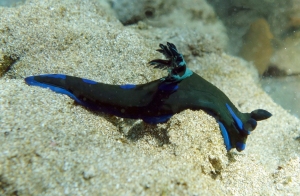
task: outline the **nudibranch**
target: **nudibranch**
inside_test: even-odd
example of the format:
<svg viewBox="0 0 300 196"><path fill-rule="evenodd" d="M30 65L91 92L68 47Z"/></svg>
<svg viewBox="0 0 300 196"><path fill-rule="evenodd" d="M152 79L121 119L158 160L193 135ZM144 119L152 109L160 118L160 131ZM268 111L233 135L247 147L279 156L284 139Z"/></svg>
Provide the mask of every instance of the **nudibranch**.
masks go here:
<svg viewBox="0 0 300 196"><path fill-rule="evenodd" d="M227 151L235 147L239 152L245 149L247 136L255 129L258 121L271 117L271 113L262 109L255 110L250 113L241 113L223 92L219 89L188 68L182 54L179 53L175 45L171 43L167 43L167 45L160 44L160 49L156 50L163 54L167 60L157 59L150 61L149 64L155 66L153 68L168 69L168 75L160 79L148 83L137 85L131 84L119 85L115 85L100 83L87 79L60 74L49 74L32 76L25 78L25 82L29 85L37 86L50 89L55 92L65 94L80 104L88 108L125 118L140 119L147 123L154 124L163 123L169 120L175 114L187 109L196 110L204 110L209 114L214 116L218 122L224 141Z"/></svg>

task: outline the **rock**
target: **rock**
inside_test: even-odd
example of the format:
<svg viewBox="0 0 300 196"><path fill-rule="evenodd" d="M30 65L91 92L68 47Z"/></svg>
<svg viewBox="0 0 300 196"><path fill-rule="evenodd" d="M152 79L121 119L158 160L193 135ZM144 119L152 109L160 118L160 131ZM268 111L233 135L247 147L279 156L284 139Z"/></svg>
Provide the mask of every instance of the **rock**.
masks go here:
<svg viewBox="0 0 300 196"><path fill-rule="evenodd" d="M4 54L0 52L0 77L7 72L10 67L10 66L16 61L11 58L11 57Z"/></svg>
<svg viewBox="0 0 300 196"><path fill-rule="evenodd" d="M268 67L270 63L270 59L272 55L273 51L272 44L271 42L273 38L269 25L265 19L259 19L254 22L251 25L248 31L245 36L244 42L242 48L239 55L248 61L252 61L256 67L260 75L261 75L265 72Z"/></svg>

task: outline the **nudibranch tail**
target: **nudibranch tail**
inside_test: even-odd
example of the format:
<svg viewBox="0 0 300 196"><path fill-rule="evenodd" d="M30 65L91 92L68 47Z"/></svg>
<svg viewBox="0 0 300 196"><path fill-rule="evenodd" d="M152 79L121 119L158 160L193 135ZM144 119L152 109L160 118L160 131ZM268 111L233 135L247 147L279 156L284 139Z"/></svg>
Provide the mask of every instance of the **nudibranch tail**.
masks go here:
<svg viewBox="0 0 300 196"><path fill-rule="evenodd" d="M81 100L72 92L67 88L67 84L64 82L68 76L63 74L43 74L45 75L32 76L25 78L25 81L28 85L41 87L43 88L47 88L57 93L63 94L67 95L74 100L79 104L89 108L93 110L93 106ZM97 82L90 80L86 79L82 79L83 82L91 84L96 84Z"/></svg>
<svg viewBox="0 0 300 196"><path fill-rule="evenodd" d="M160 91L163 93L159 96L159 99L163 98L162 94L166 96L172 93L178 89L178 85L171 83L167 84L163 83L159 80L142 85L127 84L123 85L110 85L96 82L92 80L59 74L47 74L43 75L32 76L25 78L25 82L29 85L42 87L43 88L47 88L57 93L63 94L67 95L78 103L90 109L114 115L125 118L141 119L150 124L165 123L173 114L171 111L161 112L158 107L155 111L154 107L159 103L152 104L153 100L158 99L158 98L155 98L155 92Z"/></svg>

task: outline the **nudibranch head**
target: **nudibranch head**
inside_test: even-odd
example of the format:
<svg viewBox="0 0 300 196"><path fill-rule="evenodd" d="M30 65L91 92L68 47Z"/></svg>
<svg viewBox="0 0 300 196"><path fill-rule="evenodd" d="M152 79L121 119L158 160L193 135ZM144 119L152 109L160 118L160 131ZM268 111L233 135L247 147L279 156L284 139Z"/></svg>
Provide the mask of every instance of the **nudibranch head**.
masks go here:
<svg viewBox="0 0 300 196"><path fill-rule="evenodd" d="M242 114L241 112L240 116L245 118L243 120L239 117L236 114L230 106L229 104L225 104L233 120L232 126L235 131L236 135L236 137L235 138L231 138L231 141L235 142L235 144L230 144L230 147L234 145L237 150L240 151L244 150L246 146L246 141L249 134L255 129L257 125L257 121L264 120L272 116L272 114L265 110L260 109L252 111L249 115L249 113ZM229 144L227 144L227 146L225 141L226 148L228 146L229 149Z"/></svg>

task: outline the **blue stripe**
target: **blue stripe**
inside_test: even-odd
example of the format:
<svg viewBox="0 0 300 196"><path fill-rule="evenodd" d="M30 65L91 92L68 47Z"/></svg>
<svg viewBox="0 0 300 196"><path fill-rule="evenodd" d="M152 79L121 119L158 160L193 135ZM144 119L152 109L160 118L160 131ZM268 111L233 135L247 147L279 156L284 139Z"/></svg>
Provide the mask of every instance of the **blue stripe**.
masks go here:
<svg viewBox="0 0 300 196"><path fill-rule="evenodd" d="M159 85L159 90L164 91L168 91L172 92L177 90L178 89L178 85L175 83L164 83L166 82L162 83Z"/></svg>
<svg viewBox="0 0 300 196"><path fill-rule="evenodd" d="M82 78L82 81L89 84L97 84L97 82L92 80Z"/></svg>
<svg viewBox="0 0 300 196"><path fill-rule="evenodd" d="M227 131L224 125L219 121L218 121L220 129L221 129L221 133L223 137L225 146L226 146L226 150L228 151L233 148L232 147L232 145L231 147L229 136Z"/></svg>
<svg viewBox="0 0 300 196"><path fill-rule="evenodd" d="M163 123L169 120L173 115L172 113L171 115L167 115L154 117L146 117L142 118L143 121L150 124L154 124Z"/></svg>
<svg viewBox="0 0 300 196"><path fill-rule="evenodd" d="M66 75L62 74L46 74L42 75L37 75L40 77L47 77L61 79L66 79Z"/></svg>
<svg viewBox="0 0 300 196"><path fill-rule="evenodd" d="M125 85L121 85L119 86L123 89L131 89L136 87L136 85L132 84L123 84Z"/></svg>
<svg viewBox="0 0 300 196"><path fill-rule="evenodd" d="M232 117L238 126L238 128L241 130L239 131L243 131L243 125L242 121L238 118L229 105L226 103L226 106L230 113Z"/></svg>
<svg viewBox="0 0 300 196"><path fill-rule="evenodd" d="M90 107L90 105L89 105L84 102L80 100L73 94L65 89L51 85L39 82L34 79L35 76L31 76L26 78L25 77L25 82L29 85L36 86L44 88L48 88L53 91L58 93L67 95L78 103L86 107ZM51 74L49 75L39 75L39 77L49 77L63 79L65 75L59 74Z"/></svg>

